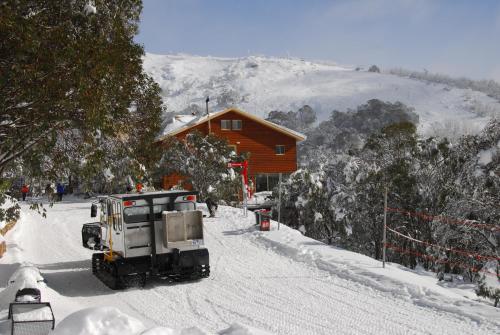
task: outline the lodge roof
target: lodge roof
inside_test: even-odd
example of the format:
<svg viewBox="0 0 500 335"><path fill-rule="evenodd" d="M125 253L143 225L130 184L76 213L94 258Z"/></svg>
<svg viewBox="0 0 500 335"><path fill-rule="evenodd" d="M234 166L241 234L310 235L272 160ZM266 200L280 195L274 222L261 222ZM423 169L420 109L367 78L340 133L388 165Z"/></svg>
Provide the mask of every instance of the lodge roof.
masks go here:
<svg viewBox="0 0 500 335"><path fill-rule="evenodd" d="M271 129L293 138L299 142L305 140L306 136L300 133L285 127L266 120L249 113L247 113L236 108L230 108L213 113L208 116L179 115L175 116L172 123L168 124L164 131L164 135L159 137L156 141L162 141L171 136L174 136L201 124L225 114L229 112L233 112L241 115Z"/></svg>

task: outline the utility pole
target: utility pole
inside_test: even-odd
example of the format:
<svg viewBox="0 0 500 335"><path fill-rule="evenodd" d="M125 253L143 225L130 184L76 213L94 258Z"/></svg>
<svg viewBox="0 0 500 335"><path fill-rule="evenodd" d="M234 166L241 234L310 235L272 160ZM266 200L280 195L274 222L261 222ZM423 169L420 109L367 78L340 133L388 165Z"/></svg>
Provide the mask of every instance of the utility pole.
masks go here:
<svg viewBox="0 0 500 335"><path fill-rule="evenodd" d="M387 218L387 192L388 194L387 186L385 186L384 193L384 219L383 238L383 268L385 268L386 256L386 238Z"/></svg>
<svg viewBox="0 0 500 335"><path fill-rule="evenodd" d="M242 174L241 178L242 180L242 186L243 204L243 213L245 217L247 217L248 205L248 191L247 186L245 183L245 178Z"/></svg>
<svg viewBox="0 0 500 335"><path fill-rule="evenodd" d="M206 102L206 110L208 118L208 133L210 136L211 132L211 128L210 117L208 106L209 101L210 101L208 96L207 95Z"/></svg>
<svg viewBox="0 0 500 335"><path fill-rule="evenodd" d="M279 189L278 206L278 231L280 228L281 204L281 187L282 177L282 173L279 173Z"/></svg>

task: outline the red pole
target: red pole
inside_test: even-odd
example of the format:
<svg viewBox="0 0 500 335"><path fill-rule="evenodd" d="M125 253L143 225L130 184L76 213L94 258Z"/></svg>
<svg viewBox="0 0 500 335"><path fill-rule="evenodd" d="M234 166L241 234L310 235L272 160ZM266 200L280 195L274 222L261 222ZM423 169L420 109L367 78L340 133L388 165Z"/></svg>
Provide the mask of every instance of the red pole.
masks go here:
<svg viewBox="0 0 500 335"><path fill-rule="evenodd" d="M228 167L241 167L243 168L243 172L244 181L247 193L250 198L251 194L248 184L248 161L245 160L243 163L234 163L232 162L228 163Z"/></svg>

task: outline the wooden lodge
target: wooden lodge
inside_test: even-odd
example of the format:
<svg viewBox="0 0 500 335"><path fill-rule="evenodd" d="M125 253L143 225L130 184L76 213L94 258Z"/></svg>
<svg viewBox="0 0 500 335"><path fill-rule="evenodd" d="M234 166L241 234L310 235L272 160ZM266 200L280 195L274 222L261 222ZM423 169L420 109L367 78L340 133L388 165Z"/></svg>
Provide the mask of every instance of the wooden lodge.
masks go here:
<svg viewBox="0 0 500 335"><path fill-rule="evenodd" d="M230 108L219 112L213 113L208 116L198 117L190 115L180 115L175 117L172 123L167 126L166 133L163 137L159 139L160 142L171 136L183 138L190 132L197 130L204 134L212 133L227 140L238 154L246 152L250 152L249 167L249 176L253 182L256 192L271 190L277 184L280 173L287 175L297 170L297 143L304 140L305 136L287 128L273 123L235 108ZM177 174L163 177L163 188L168 189L182 182L182 176Z"/></svg>

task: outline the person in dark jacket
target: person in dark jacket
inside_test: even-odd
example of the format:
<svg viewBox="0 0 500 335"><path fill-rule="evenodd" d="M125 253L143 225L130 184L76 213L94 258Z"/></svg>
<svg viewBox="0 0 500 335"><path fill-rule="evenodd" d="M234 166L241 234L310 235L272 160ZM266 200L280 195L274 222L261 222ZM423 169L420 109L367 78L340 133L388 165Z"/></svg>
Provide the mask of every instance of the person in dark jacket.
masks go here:
<svg viewBox="0 0 500 335"><path fill-rule="evenodd" d="M62 199L64 192L64 186L60 183L58 183L56 189L56 190L58 197L58 201L62 201Z"/></svg>
<svg viewBox="0 0 500 335"><path fill-rule="evenodd" d="M206 199L206 203L208 210L210 214L210 217L215 217L216 212L218 208L218 205L215 199L210 197Z"/></svg>

